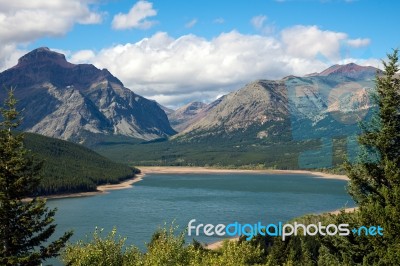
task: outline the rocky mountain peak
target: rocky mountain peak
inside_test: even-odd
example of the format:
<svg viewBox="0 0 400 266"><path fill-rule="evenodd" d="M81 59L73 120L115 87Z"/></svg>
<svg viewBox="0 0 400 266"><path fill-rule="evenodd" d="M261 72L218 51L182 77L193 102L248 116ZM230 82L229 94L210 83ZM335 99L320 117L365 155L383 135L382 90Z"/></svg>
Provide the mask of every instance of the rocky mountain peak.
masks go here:
<svg viewBox="0 0 400 266"><path fill-rule="evenodd" d="M53 51L46 47L40 47L28 53L20 58L16 67L22 67L27 65L44 63L47 64L51 63L65 67L73 67L74 65L68 62L63 54Z"/></svg>
<svg viewBox="0 0 400 266"><path fill-rule="evenodd" d="M373 76L377 73L378 73L382 72L380 70L374 67L370 66L361 66L354 63L348 63L350 64L340 65L336 64L321 72L315 75L320 76L338 76L354 78L361 78L363 77L372 75Z"/></svg>
<svg viewBox="0 0 400 266"><path fill-rule="evenodd" d="M17 65L3 72L0 81L5 86L14 86L25 87L30 86L30 84L39 84L50 83L58 87L66 87L73 86L76 88L82 89L89 88L89 85L98 82L103 82L105 81L118 84L118 85L123 86L122 82L115 77L106 69L101 70L90 64L74 64L67 61L65 55L51 50L46 47L40 47L26 54L19 59Z"/></svg>
<svg viewBox="0 0 400 266"><path fill-rule="evenodd" d="M208 104L206 104L202 102L198 102L194 101L196 102L192 102L178 109L181 113L186 114L195 114L200 110L206 106Z"/></svg>
<svg viewBox="0 0 400 266"><path fill-rule="evenodd" d="M136 94L124 86L121 81L114 76L106 69L101 70L90 64L73 64L68 62L63 54L53 51L45 47L41 47L30 52L20 58L17 65L0 73L0 84L6 87L16 87L15 94L19 101L19 108L24 110L24 120L21 126L22 130L38 133L48 136L80 142L88 140L93 135L120 135L148 140L162 137L166 137L175 133L168 121L166 114L156 103ZM4 96L5 91L0 92L0 97Z"/></svg>

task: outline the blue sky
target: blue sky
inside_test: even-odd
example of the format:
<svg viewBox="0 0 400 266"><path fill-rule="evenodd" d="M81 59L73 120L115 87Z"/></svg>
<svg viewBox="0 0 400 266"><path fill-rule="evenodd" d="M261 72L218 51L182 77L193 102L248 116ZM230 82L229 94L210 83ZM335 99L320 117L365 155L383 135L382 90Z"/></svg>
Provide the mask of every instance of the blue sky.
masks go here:
<svg viewBox="0 0 400 266"><path fill-rule="evenodd" d="M100 68L107 68L129 88L141 95L151 98L171 107L176 107L193 100L210 101L221 95L238 88L256 79L278 79L290 74L301 75L322 70L332 64L354 62L359 64L378 66L380 61L391 48L400 47L400 38L396 30L400 5L399 1L349 0L247 0L213 0L194 0L190 1L168 0L141 1L95 0L10 1L0 0L0 37L3 41L0 50L0 70L15 65L19 57L30 50L43 46L65 53L68 59L75 63L91 63Z"/></svg>

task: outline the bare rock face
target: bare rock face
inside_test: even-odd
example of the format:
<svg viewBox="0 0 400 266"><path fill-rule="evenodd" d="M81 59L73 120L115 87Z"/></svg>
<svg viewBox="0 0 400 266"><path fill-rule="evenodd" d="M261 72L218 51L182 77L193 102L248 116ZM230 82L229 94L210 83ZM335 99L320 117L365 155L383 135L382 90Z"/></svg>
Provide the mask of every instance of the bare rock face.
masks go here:
<svg viewBox="0 0 400 266"><path fill-rule="evenodd" d="M287 103L287 97L282 82L270 82L261 80L249 84L243 88L227 95L203 118L198 122L193 124L180 134L183 134L190 131L207 130L215 128L222 129L228 133L240 129L246 129L255 124L262 125L268 121L275 120L281 120L288 114Z"/></svg>
<svg viewBox="0 0 400 266"><path fill-rule="evenodd" d="M0 74L0 84L9 87L14 87L16 96L19 101L19 108L23 109L24 120L22 126L24 130L62 139L83 142L91 134L118 135L128 136L147 140L169 136L175 133L169 123L167 116L157 103L136 94L123 86L123 84L106 69L101 70L90 64L72 64L67 62L64 55L52 51L47 48L38 48L20 58L18 64ZM6 93L4 89L0 94L3 99Z"/></svg>
<svg viewBox="0 0 400 266"><path fill-rule="evenodd" d="M346 77L356 79L362 79L377 75L382 73L382 71L373 67L369 66L361 66L354 63L348 63L350 64L342 65L335 65L315 75L315 76Z"/></svg>
<svg viewBox="0 0 400 266"><path fill-rule="evenodd" d="M200 102L192 102L190 103L185 105L176 110L169 113L168 116L170 122L172 127L177 131L180 132L187 128L190 124L192 124L203 117L204 116L204 112L207 106L207 104Z"/></svg>
<svg viewBox="0 0 400 266"><path fill-rule="evenodd" d="M372 67L364 67L352 63L347 65L335 65L320 73L315 73L302 77L290 76L278 81L270 80L259 80L251 83L239 90L226 95L216 104L205 113L203 106L193 111L192 120L187 119L182 131L175 138L183 140L189 140L205 138L216 136L227 136L233 134L262 139L281 134L288 134L295 138L299 136L308 136L309 132L317 132L317 138L324 137L345 135L356 130L358 122L366 117L372 105L369 99L369 92L374 86L374 76L382 71ZM183 117L190 105L177 110L171 120L180 121L175 117ZM198 117L201 112L206 114L202 117Z"/></svg>

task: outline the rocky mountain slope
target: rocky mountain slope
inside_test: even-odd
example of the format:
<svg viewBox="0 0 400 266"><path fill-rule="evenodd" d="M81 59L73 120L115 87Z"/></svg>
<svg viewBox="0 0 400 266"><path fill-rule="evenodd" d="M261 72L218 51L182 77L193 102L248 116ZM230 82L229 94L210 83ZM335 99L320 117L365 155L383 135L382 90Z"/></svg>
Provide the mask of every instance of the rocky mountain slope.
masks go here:
<svg viewBox="0 0 400 266"><path fill-rule="evenodd" d="M14 87L16 96L19 101L19 108L23 109L24 120L22 125L22 129L44 135L77 142L83 142L94 135L122 135L147 140L169 136L175 133L169 123L167 116L157 103L140 96L128 89L106 69L101 70L90 64L72 64L67 62L64 55L45 48L38 48L20 58L17 65L5 71L0 74L0 83L7 88ZM1 89L0 96L4 98L6 91Z"/></svg>
<svg viewBox="0 0 400 266"><path fill-rule="evenodd" d="M378 69L350 64L339 66L335 66L327 70L302 77L289 76L279 80L257 80L207 106L200 104L190 104L176 111L175 117L171 117L172 122L185 123L184 130L169 140L143 144L121 145L106 145L97 147L98 151L107 156L114 155L113 159L123 162L127 161L141 165L167 165L247 167L268 167L288 169L326 168L342 164L345 153L351 160L358 150L355 136L359 131L358 122L370 119L374 107L370 97L370 90L373 90L375 75L381 73ZM157 149L157 153L151 152Z"/></svg>
<svg viewBox="0 0 400 266"><path fill-rule="evenodd" d="M287 97L282 82L269 82L260 80L249 84L243 88L227 95L216 105L209 111L207 115L184 130L180 135L184 135L188 133L196 138L201 136L205 137L209 135L217 134L222 132L231 133L239 130L243 131L255 124L262 126L269 121L281 121L287 116L288 112Z"/></svg>
<svg viewBox="0 0 400 266"><path fill-rule="evenodd" d="M183 106L176 110L172 112L167 113L170 122L173 128L178 132L184 131L186 129L191 125L195 123L208 115L209 112L221 102L224 96L211 103L207 104L200 102L192 102Z"/></svg>
<svg viewBox="0 0 400 266"><path fill-rule="evenodd" d="M303 77L290 76L278 81L266 80L258 80L247 85L243 88L227 95L202 118L188 126L175 138L190 140L224 134L243 134L251 128L255 136L246 135L249 137L257 137L261 138L282 133L282 129L278 124L286 123L286 131L296 138L333 137L331 136L345 135L349 132L354 132L358 127L357 123L366 117L371 106L369 90L374 87L374 78L379 70L372 67L363 67L352 63L345 65L335 65L320 73L316 73Z"/></svg>

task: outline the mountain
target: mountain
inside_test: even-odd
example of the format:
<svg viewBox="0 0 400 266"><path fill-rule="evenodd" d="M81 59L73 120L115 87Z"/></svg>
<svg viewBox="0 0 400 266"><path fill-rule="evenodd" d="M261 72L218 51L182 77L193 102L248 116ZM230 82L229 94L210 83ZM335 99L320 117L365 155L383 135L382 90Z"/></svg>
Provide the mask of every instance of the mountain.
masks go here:
<svg viewBox="0 0 400 266"><path fill-rule="evenodd" d="M260 80L249 84L237 91L227 95L205 116L197 122L191 125L178 135L183 136L187 134L196 138L203 137L207 137L211 135L217 135L221 133L230 133L239 130L245 130L255 124L262 126L267 122L274 121L282 121L288 113L287 104L287 97L284 91L282 82L270 82Z"/></svg>
<svg viewBox="0 0 400 266"><path fill-rule="evenodd" d="M195 117L186 129L169 139L143 143L128 143L124 141L93 147L96 151L117 161L138 165L213 166L217 167L248 168L311 169L327 168L341 164L345 154L352 161L358 149L355 136L360 133L359 122L370 120L375 107L370 98L370 93L375 86L375 76L382 74L379 69L349 64L330 68L321 72L301 77L292 75L279 80L257 80L248 84L242 88L222 97L211 105L185 112L186 108L182 108L180 113L189 113L191 118ZM206 110L204 117L197 117Z"/></svg>
<svg viewBox="0 0 400 266"><path fill-rule="evenodd" d="M370 98L370 93L375 86L375 75L382 73L378 69L349 64L340 66L334 66L323 71L302 77L289 76L279 80L257 80L248 84L242 88L226 95L211 105L190 104L176 111L178 115L169 118L174 122L180 120L186 127L178 134L169 139L150 143L127 143L123 142L94 147L102 154L121 162L127 162L138 165L159 165L237 167L268 167L286 169L326 168L341 164L345 153L352 159L357 151L356 136L360 131L358 122L370 120L374 106Z"/></svg>
<svg viewBox="0 0 400 266"><path fill-rule="evenodd" d="M222 100L225 97L223 96L208 104L201 102L192 102L185 105L174 111L167 113L170 122L172 126L177 132L181 132L185 130L193 124L197 122L208 115L208 113L216 107Z"/></svg>
<svg viewBox="0 0 400 266"><path fill-rule="evenodd" d="M69 142L32 133L26 133L24 143L26 147L34 153L36 158L44 161L42 174L43 178L38 191L40 195L60 194L67 193L92 191L96 191L96 186L101 184L116 183L128 178L132 178L134 174L139 170L112 161L83 146Z"/></svg>
<svg viewBox="0 0 400 266"><path fill-rule="evenodd" d="M344 77L356 79L362 79L374 76L378 73L379 74L383 73L382 72L382 71L376 68L369 66L361 66L354 63L348 63L350 64L342 65L334 65L325 70L320 73L317 74L317 76Z"/></svg>
<svg viewBox="0 0 400 266"><path fill-rule="evenodd" d="M166 114L168 116L174 112L175 110L172 109L157 103L158 105Z"/></svg>
<svg viewBox="0 0 400 266"><path fill-rule="evenodd" d="M127 136L147 140L170 136L175 133L169 123L167 116L157 103L136 94L127 88L105 68L101 70L90 64L73 64L68 62L63 54L52 51L47 48L38 48L20 58L17 65L5 71L0 74L0 82L2 86L15 88L15 95L19 102L18 106L23 112L24 119L22 126L22 130L80 143L99 135L116 135ZM6 90L1 90L0 96L4 97Z"/></svg>
<svg viewBox="0 0 400 266"><path fill-rule="evenodd" d="M347 65L335 65L319 73L300 77L290 76L280 80L259 80L251 83L239 90L226 95L217 106L201 119L193 123L174 137L178 139L196 139L225 134L244 134L250 128L259 127L256 137L265 137L271 134L280 134L280 128L277 124L285 122L290 123L292 132L303 128L314 129L318 128L318 134L322 136L324 131L332 136L332 130L339 135L341 130L343 135L354 129L353 123L349 123L353 117L358 115L365 116L371 106L368 91L374 86L373 81L379 70L372 67L364 67L352 63ZM266 125L276 124L275 126L264 129Z"/></svg>

